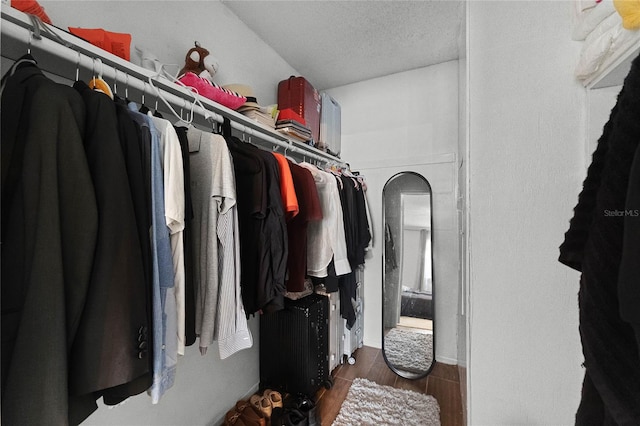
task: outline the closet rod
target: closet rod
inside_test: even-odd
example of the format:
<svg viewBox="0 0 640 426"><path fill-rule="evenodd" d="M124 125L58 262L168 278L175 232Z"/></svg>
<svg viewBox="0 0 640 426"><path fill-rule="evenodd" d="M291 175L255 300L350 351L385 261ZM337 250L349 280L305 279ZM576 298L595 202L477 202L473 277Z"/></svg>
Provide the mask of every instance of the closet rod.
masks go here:
<svg viewBox="0 0 640 426"><path fill-rule="evenodd" d="M155 73L102 50L86 42L46 24L42 24L60 37L62 41L56 40L45 33L40 33L41 38L34 37L34 29L31 22L24 13L8 8L3 3L1 33L3 38L8 37L31 48L39 48L79 68L92 69L97 74L101 73L105 81L113 81L138 90L148 95L156 95L156 89L160 92L162 98L175 106L193 111L203 117L208 117L222 124L224 116L230 119L231 127L243 133L280 147L289 152L345 167L346 163L336 157L310 146L295 142L256 122L230 109L199 96L200 103L206 105L206 109L194 103L193 92ZM147 82L152 78L155 89ZM62 42L72 46L66 47Z"/></svg>

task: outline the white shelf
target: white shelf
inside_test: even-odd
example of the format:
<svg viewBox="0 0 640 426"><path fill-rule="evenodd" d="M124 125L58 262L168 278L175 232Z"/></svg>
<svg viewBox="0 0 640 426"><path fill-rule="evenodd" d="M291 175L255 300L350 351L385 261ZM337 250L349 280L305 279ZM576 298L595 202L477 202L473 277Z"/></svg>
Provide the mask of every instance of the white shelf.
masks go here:
<svg viewBox="0 0 640 426"><path fill-rule="evenodd" d="M124 85L154 98L155 93L148 83L149 77L153 79L154 86L160 90L162 97L175 106L190 110L194 94L188 89L177 84L162 76L158 76L152 71L139 66L101 49L53 26L46 26L61 38L58 40L42 32L42 39L33 38L33 27L28 15L2 3L1 8L2 21L0 26L2 37L1 53L3 57L16 60L27 52L29 43L40 64L50 64L49 69L42 67L46 71L56 70L58 75L73 79L78 68L98 71L98 66L107 82L117 81L119 85ZM341 159L305 144L291 139L272 129L235 111L201 96L198 97L205 110L197 106L193 110L203 116L207 114L220 123L223 117L230 119L233 128L264 143L273 144L300 156L304 156L345 166ZM105 66L95 65L98 58Z"/></svg>
<svg viewBox="0 0 640 426"><path fill-rule="evenodd" d="M630 71L632 61L637 57L640 52L640 31L638 39L624 50L609 58L605 61L599 72L584 80L583 85L588 89L596 89L614 86L618 86L623 84L624 79Z"/></svg>

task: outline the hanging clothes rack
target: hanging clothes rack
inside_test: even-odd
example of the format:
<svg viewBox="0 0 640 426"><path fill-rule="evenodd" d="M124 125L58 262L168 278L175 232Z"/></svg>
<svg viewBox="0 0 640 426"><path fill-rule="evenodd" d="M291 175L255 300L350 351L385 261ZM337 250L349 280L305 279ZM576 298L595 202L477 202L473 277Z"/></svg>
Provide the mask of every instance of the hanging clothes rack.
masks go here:
<svg viewBox="0 0 640 426"><path fill-rule="evenodd" d="M46 30L42 32L28 15L2 4L1 14L2 56L16 61L28 51L37 50L38 63L48 63L48 60L63 62L75 68L67 73L62 73L63 76L78 76L78 69L83 68L102 75L105 80L139 91L144 95L156 95L167 103L218 123L223 123L225 117L231 121L231 127L249 137L262 141L262 147L277 146L289 153L345 168L347 164L338 158L313 147L287 138L274 130L250 119L237 112L200 96L195 101L193 92L162 75L136 65L101 49L55 27L41 23ZM51 71L45 67L44 71Z"/></svg>

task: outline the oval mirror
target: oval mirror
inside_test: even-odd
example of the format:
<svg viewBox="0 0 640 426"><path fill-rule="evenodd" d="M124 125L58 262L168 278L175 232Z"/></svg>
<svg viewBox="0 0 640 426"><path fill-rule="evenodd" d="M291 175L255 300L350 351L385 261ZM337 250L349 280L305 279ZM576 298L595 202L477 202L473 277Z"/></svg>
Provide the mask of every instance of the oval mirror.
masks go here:
<svg viewBox="0 0 640 426"><path fill-rule="evenodd" d="M432 233L432 215L431 186L424 177L414 172L401 172L390 178L383 187L383 222L385 233L385 244L383 256L383 329L382 350L387 365L398 375L411 379L424 377L430 372L434 364L434 308L435 304L433 282L432 253L433 238Z"/></svg>

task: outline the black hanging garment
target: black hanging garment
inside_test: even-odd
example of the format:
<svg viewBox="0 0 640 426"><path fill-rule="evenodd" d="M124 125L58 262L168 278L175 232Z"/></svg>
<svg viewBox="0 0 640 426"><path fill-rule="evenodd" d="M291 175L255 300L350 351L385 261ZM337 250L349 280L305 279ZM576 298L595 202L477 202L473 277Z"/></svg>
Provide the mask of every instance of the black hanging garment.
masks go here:
<svg viewBox="0 0 640 426"><path fill-rule="evenodd" d="M580 333L586 369L581 402L576 417L576 425L640 425L640 360L636 335L640 329L639 301L640 297L640 277L637 273L640 217L638 209L639 173L638 145L640 141L640 59L636 57L597 146L564 241L560 248L560 262L582 272L579 293L579 305Z"/></svg>
<svg viewBox="0 0 640 426"><path fill-rule="evenodd" d="M64 425L69 423L68 402L69 366L67 356L75 340L89 285L98 225L98 214L94 189L83 144L85 125L85 106L80 95L74 89L50 81L35 64L26 62L19 66L10 77L6 76L1 108L2 202L2 298L2 424L47 424Z"/></svg>
<svg viewBox="0 0 640 426"><path fill-rule="evenodd" d="M194 262L193 257L193 226L194 214L191 193L191 188L190 165L188 140L187 135L188 129L184 127L175 127L176 131L181 147L184 175L185 201L185 227L183 231L184 247L185 277L185 346L192 346L196 341L196 337L195 326L196 320L194 272L193 269Z"/></svg>
<svg viewBox="0 0 640 426"><path fill-rule="evenodd" d="M223 126L225 139L233 159L236 184L241 260L241 289L243 303L247 317L259 311L265 313L278 311L284 308L286 265L288 254L288 242L284 212L280 195L278 164L272 154L265 152L250 144L244 143L231 135L230 123L226 122Z"/></svg>
<svg viewBox="0 0 640 426"><path fill-rule="evenodd" d="M150 210L145 182L145 169L141 147L142 131L141 126L131 118L128 107L123 100L116 98L115 103L118 133L124 159L134 208L136 225L142 256L142 264L144 272L144 294L146 298L146 306L140 306L134 297L134 310L139 311L144 308L146 312L147 323L151 322L152 315L151 308L152 269L151 248L149 236L150 220ZM100 392L106 405L117 405L131 396L137 395L145 391L150 387L152 379L151 374L151 357L144 356L149 365L148 373L140 375L135 379L120 385L104 390ZM142 297L141 291L142 287L138 287L138 296ZM140 313L136 312L136 316Z"/></svg>
<svg viewBox="0 0 640 426"><path fill-rule="evenodd" d="M356 232L357 238L357 247L355 263L362 266L365 262L366 249L371 239L370 225L368 221L366 210L365 190L364 185L359 181L355 198L356 202L357 228Z"/></svg>
<svg viewBox="0 0 640 426"><path fill-rule="evenodd" d="M93 262L91 279L77 333L69 355L69 370L70 419L72 423L80 423L96 408L95 399L108 389L135 381L139 384L126 390L121 388L111 395L115 400L143 392L148 386L150 380L149 371L148 344L142 344L147 340L149 325L148 288L145 282L145 274L133 199L131 193L125 158L120 140L115 103L107 96L92 90L83 82L77 81L73 86L81 94L86 106L86 123L84 137L84 147L94 187L99 215L97 239Z"/></svg>

